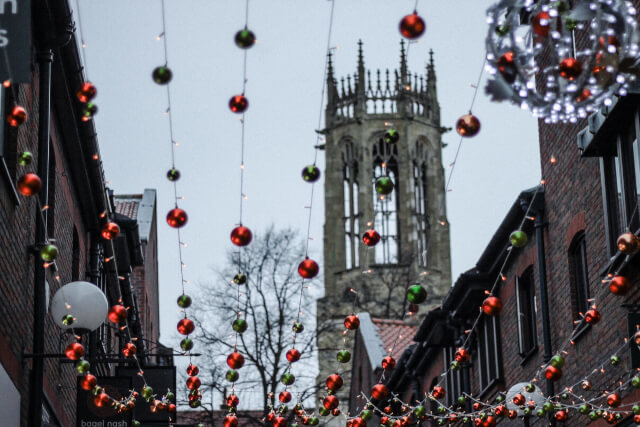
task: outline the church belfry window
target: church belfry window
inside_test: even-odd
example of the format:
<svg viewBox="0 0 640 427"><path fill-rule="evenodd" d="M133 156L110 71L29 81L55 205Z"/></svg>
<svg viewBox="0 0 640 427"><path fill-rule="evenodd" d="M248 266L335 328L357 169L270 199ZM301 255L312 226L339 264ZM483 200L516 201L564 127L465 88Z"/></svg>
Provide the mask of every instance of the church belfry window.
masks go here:
<svg viewBox="0 0 640 427"><path fill-rule="evenodd" d="M393 144L386 144L382 137L374 144L373 151L373 182L374 212L375 216L374 227L381 237L380 243L375 246L375 264L391 264L399 262L398 205L399 191L397 153L397 146ZM381 195L376 192L375 187L376 180L383 176L388 176L394 182L394 189L389 195Z"/></svg>
<svg viewBox="0 0 640 427"><path fill-rule="evenodd" d="M427 164L425 152L425 147L423 142L417 140L416 145L415 159L413 166L413 173L414 189L413 193L414 239L416 243L418 266L427 267L428 239L429 225L427 211L428 198L427 189Z"/></svg>
<svg viewBox="0 0 640 427"><path fill-rule="evenodd" d="M355 158L353 146L350 142L346 142L343 154L343 174L344 196L344 221L345 243L345 269L351 269L359 266L359 235L358 218L359 214L358 201L358 194L359 190L358 183L358 164Z"/></svg>

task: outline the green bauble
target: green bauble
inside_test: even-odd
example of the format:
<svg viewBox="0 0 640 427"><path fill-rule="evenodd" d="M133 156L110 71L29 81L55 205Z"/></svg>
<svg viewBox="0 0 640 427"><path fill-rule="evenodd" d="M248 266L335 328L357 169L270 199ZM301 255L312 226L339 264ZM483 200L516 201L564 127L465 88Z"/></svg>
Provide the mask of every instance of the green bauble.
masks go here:
<svg viewBox="0 0 640 427"><path fill-rule="evenodd" d="M611 357L610 362L614 366L619 364L620 362L620 358L617 356L615 355Z"/></svg>
<svg viewBox="0 0 640 427"><path fill-rule="evenodd" d="M398 131L394 129L388 129L385 133L383 137L384 141L387 143L393 144L398 142L400 137L400 135Z"/></svg>
<svg viewBox="0 0 640 427"><path fill-rule="evenodd" d="M634 376L631 381L631 385L635 388L640 388L640 377L638 376Z"/></svg>
<svg viewBox="0 0 640 427"><path fill-rule="evenodd" d="M536 411L536 415L540 418L541 418L545 417L546 413L543 409L539 409Z"/></svg>
<svg viewBox="0 0 640 427"><path fill-rule="evenodd" d="M590 413L589 411L588 417L593 421L597 420L599 417L597 413L598 412L592 411Z"/></svg>
<svg viewBox="0 0 640 427"><path fill-rule="evenodd" d="M510 26L505 24L503 24L495 27L495 31L499 36L503 37L509 34L510 28Z"/></svg>
<svg viewBox="0 0 640 427"><path fill-rule="evenodd" d="M337 360L341 363L347 363L350 361L351 357L351 353L347 350L342 350L337 353Z"/></svg>
<svg viewBox="0 0 640 427"><path fill-rule="evenodd" d="M420 418L426 414L426 410L424 406L419 406L416 406L413 411L414 411L415 415Z"/></svg>
<svg viewBox="0 0 640 427"><path fill-rule="evenodd" d="M226 380L230 382L234 382L238 380L239 378L239 373L236 371L238 370L231 369L227 371L225 376Z"/></svg>
<svg viewBox="0 0 640 427"><path fill-rule="evenodd" d="M302 177L305 182L313 183L314 182L318 180L321 174L320 169L314 164L315 165L310 165L303 168L302 173Z"/></svg>
<svg viewBox="0 0 640 427"><path fill-rule="evenodd" d="M182 340L180 344L181 349L186 352L186 351L190 351L193 348L194 344L193 340L187 337Z"/></svg>
<svg viewBox="0 0 640 427"><path fill-rule="evenodd" d="M443 426L446 425L446 421L443 419L438 419L437 423L438 423L439 426Z"/></svg>
<svg viewBox="0 0 640 427"><path fill-rule="evenodd" d="M530 383L525 386L525 391L532 393L534 390L535 392L535 386L532 384Z"/></svg>
<svg viewBox="0 0 640 427"><path fill-rule="evenodd" d="M634 415L640 415L640 405L635 405L632 407L632 411Z"/></svg>
<svg viewBox="0 0 640 427"><path fill-rule="evenodd" d="M153 389L147 385L144 385L141 392L142 396L146 399L151 399L153 396Z"/></svg>
<svg viewBox="0 0 640 427"><path fill-rule="evenodd" d="M466 397L464 395L460 395L457 399L458 404L463 405L464 405L466 401Z"/></svg>
<svg viewBox="0 0 640 427"><path fill-rule="evenodd" d="M237 32L235 36L235 43L238 47L243 49L247 49L253 46L255 42L255 36L253 32L246 28Z"/></svg>
<svg viewBox="0 0 640 427"><path fill-rule="evenodd" d="M450 369L454 371L458 370L460 367L460 363L458 361L454 360L455 361L452 361L450 365Z"/></svg>
<svg viewBox="0 0 640 427"><path fill-rule="evenodd" d="M290 385L294 383L295 381L295 377L293 374L289 373L286 373L281 376L281 382L285 385Z"/></svg>
<svg viewBox="0 0 640 427"><path fill-rule="evenodd" d="M304 330L304 326L301 322L297 322L293 324L292 330L296 333L302 333Z"/></svg>
<svg viewBox="0 0 640 427"><path fill-rule="evenodd" d="M239 318L238 318L233 321L232 326L233 330L236 332L241 334L247 330L248 325L245 319Z"/></svg>
<svg viewBox="0 0 640 427"><path fill-rule="evenodd" d="M407 289L407 299L410 303L415 304L421 304L426 300L427 296L427 292L421 285L417 284L412 286Z"/></svg>
<svg viewBox="0 0 640 427"><path fill-rule="evenodd" d="M569 18L565 18L564 24L565 22L565 28L568 30L573 30L577 29L578 26L578 22L576 20Z"/></svg>
<svg viewBox="0 0 640 427"><path fill-rule="evenodd" d="M441 406L439 406L437 411L442 414L448 411L447 410L445 407ZM484 415L486 418L486 415L484 414L482 414L481 417Z"/></svg>
<svg viewBox="0 0 640 427"><path fill-rule="evenodd" d="M524 416L530 416L532 411L531 410L531 409L527 407L523 410Z"/></svg>
<svg viewBox="0 0 640 427"><path fill-rule="evenodd" d="M199 400L194 400L189 402L189 406L192 408L197 408L201 406L201 401Z"/></svg>
<svg viewBox="0 0 640 427"><path fill-rule="evenodd" d="M82 113L85 119L85 121L91 118L97 113L98 109L97 105L91 102L88 102L84 107L82 111Z"/></svg>
<svg viewBox="0 0 640 427"><path fill-rule="evenodd" d="M165 399L169 402L173 402L175 399L175 394L173 392L169 391L168 391L165 396Z"/></svg>
<svg viewBox="0 0 640 427"><path fill-rule="evenodd" d="M370 410L365 410L362 410L360 414L360 418L361 418L365 421L367 421L371 419L373 414L372 413Z"/></svg>
<svg viewBox="0 0 640 427"><path fill-rule="evenodd" d="M560 368L564 367L565 363L565 359L561 356L560 355L556 355L552 357L551 361L551 365L556 368Z"/></svg>
<svg viewBox="0 0 640 427"><path fill-rule="evenodd" d="M191 297L185 294L183 294L178 297L177 302L178 306L182 308L187 308L191 306L192 301Z"/></svg>
<svg viewBox="0 0 640 427"><path fill-rule="evenodd" d="M316 417L313 417L309 418L309 425L314 426L315 426L319 424L319 419Z"/></svg>
<svg viewBox="0 0 640 427"><path fill-rule="evenodd" d="M495 400L496 400L497 403L500 403L504 401L504 396L502 395L498 395Z"/></svg>
<svg viewBox="0 0 640 427"><path fill-rule="evenodd" d="M55 245L51 244L47 244L42 247L40 251L40 255L42 259L43 260L47 262L51 262L55 260L57 258L58 254L58 249Z"/></svg>
<svg viewBox="0 0 640 427"><path fill-rule="evenodd" d="M158 84L162 85L166 84L170 82L172 78L172 73L170 69L165 66L159 66L154 69L152 75L153 80Z"/></svg>
<svg viewBox="0 0 640 427"><path fill-rule="evenodd" d="M33 159L33 155L32 153L28 151L24 151L18 155L18 160L17 158L18 163L22 166L25 166L30 165Z"/></svg>
<svg viewBox="0 0 640 427"><path fill-rule="evenodd" d="M324 407L320 407L319 410L319 414L322 416L326 416L330 415L331 411L328 409Z"/></svg>
<svg viewBox="0 0 640 427"><path fill-rule="evenodd" d="M377 179L375 183L375 188L377 193L381 195L386 195L390 194L393 190L394 184L390 177L386 176L382 176Z"/></svg>
<svg viewBox="0 0 640 427"><path fill-rule="evenodd" d="M242 273L239 273L235 275L233 279L233 283L240 285L246 284L247 280L247 276L246 275Z"/></svg>
<svg viewBox="0 0 640 427"><path fill-rule="evenodd" d="M167 173L167 179L170 181L178 181L181 175L178 169L174 168L171 168Z"/></svg>
<svg viewBox="0 0 640 427"><path fill-rule="evenodd" d="M554 405L550 402L545 402L544 406L543 404L543 410L544 408L545 412L552 412L554 409Z"/></svg>
<svg viewBox="0 0 640 427"><path fill-rule="evenodd" d="M132 422L132 427L140 427L141 425L140 421L134 420Z"/></svg>
<svg viewBox="0 0 640 427"><path fill-rule="evenodd" d="M69 326L73 324L75 320L75 318L70 314L66 314L68 315L64 315L62 319L62 323L67 326Z"/></svg>
<svg viewBox="0 0 640 427"><path fill-rule="evenodd" d="M90 369L90 364L88 361L84 360L80 360L76 363L75 367L78 373L83 374L87 373Z"/></svg>
<svg viewBox="0 0 640 427"><path fill-rule="evenodd" d="M579 407L579 412L582 414L587 414L589 411L589 406L584 404Z"/></svg>
<svg viewBox="0 0 640 427"><path fill-rule="evenodd" d="M526 233L520 230L517 230L512 232L509 238L509 239L511 243L514 247L520 248L526 245L528 240Z"/></svg>

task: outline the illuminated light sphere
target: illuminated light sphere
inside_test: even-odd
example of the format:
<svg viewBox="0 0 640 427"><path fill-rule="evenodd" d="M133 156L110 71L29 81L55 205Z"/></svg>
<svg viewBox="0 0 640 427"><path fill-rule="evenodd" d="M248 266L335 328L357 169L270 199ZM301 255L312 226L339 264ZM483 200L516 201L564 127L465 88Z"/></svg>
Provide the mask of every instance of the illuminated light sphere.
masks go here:
<svg viewBox="0 0 640 427"><path fill-rule="evenodd" d="M184 226L187 222L188 218L186 211L176 207L168 212L166 219L169 226L176 228L180 228Z"/></svg>
<svg viewBox="0 0 640 427"><path fill-rule="evenodd" d="M243 285L247 283L247 277L246 275L242 273L237 273L232 280L234 284L241 285Z"/></svg>
<svg viewBox="0 0 640 427"><path fill-rule="evenodd" d="M375 182L375 189L378 194L383 195L387 195L392 192L394 188L394 184L391 178L387 176L382 176L377 178Z"/></svg>
<svg viewBox="0 0 640 427"><path fill-rule="evenodd" d="M120 232L120 228L117 223L110 221L109 221L102 227L101 234L104 239L109 240L116 238L119 234Z"/></svg>
<svg viewBox="0 0 640 427"><path fill-rule="evenodd" d="M136 345L130 342L125 344L122 350L122 354L126 357L132 357L136 354L137 350Z"/></svg>
<svg viewBox="0 0 640 427"><path fill-rule="evenodd" d="M197 376L192 376L187 379L186 384L187 388L191 390L195 390L199 388L201 386L201 382Z"/></svg>
<svg viewBox="0 0 640 427"><path fill-rule="evenodd" d="M549 12L542 11L535 15L533 19L531 24L533 29L536 34L543 37L547 37L550 31L549 18Z"/></svg>
<svg viewBox="0 0 640 427"><path fill-rule="evenodd" d="M309 258L307 258L301 262L298 267L298 271L299 275L305 279L312 279L317 275L319 271L319 267L317 263L313 260Z"/></svg>
<svg viewBox="0 0 640 427"><path fill-rule="evenodd" d="M348 363L351 359L351 353L347 350L342 350L337 353L337 358L338 362L343 363Z"/></svg>
<svg viewBox="0 0 640 427"><path fill-rule="evenodd" d="M246 320L241 318L238 318L233 321L232 325L232 329L236 332L240 334L244 333L247 329L248 328L248 324Z"/></svg>
<svg viewBox="0 0 640 427"><path fill-rule="evenodd" d="M287 403L291 401L292 400L292 396L290 392L286 391L282 391L279 395L279 401L283 403Z"/></svg>
<svg viewBox="0 0 640 427"><path fill-rule="evenodd" d="M20 177L17 183L17 188L20 193L25 196L32 196L36 194L40 191L41 187L41 181L39 177L34 173L27 173Z"/></svg>
<svg viewBox="0 0 640 427"><path fill-rule="evenodd" d="M548 366L545 370L545 376L548 380L555 381L559 380L562 376L562 370L559 368L552 366Z"/></svg>
<svg viewBox="0 0 640 427"><path fill-rule="evenodd" d="M344 321L345 328L349 330L355 330L359 328L360 324L360 322L357 315L351 315L347 316Z"/></svg>
<svg viewBox="0 0 640 427"><path fill-rule="evenodd" d="M108 313L108 317L111 322L115 323L119 323L123 322L127 320L128 314L127 310L122 304L117 304L110 307Z"/></svg>
<svg viewBox="0 0 640 427"><path fill-rule="evenodd" d="M335 373L337 374L332 374L327 377L326 381L326 385L328 389L334 392L339 390L342 386L343 384L343 380L342 378L339 374Z"/></svg>
<svg viewBox="0 0 640 427"><path fill-rule="evenodd" d="M402 18L399 25L399 29L402 36L408 39L416 39L423 35L426 29L426 25L424 20L417 14L417 11L414 11L413 13Z"/></svg>
<svg viewBox="0 0 640 427"><path fill-rule="evenodd" d="M329 395L324 398L323 403L323 407L330 410L337 408L339 404L339 400L337 396L333 395Z"/></svg>
<svg viewBox="0 0 640 427"><path fill-rule="evenodd" d="M82 110L83 121L87 121L97 114L98 110L98 108L96 104L91 102L87 102L89 103L86 103Z"/></svg>
<svg viewBox="0 0 640 427"><path fill-rule="evenodd" d="M234 415L230 414L225 416L224 421L223 423L224 427L237 427L238 425L238 418Z"/></svg>
<svg viewBox="0 0 640 427"><path fill-rule="evenodd" d="M636 345L640 346L640 331L636 331L636 332L633 337L633 339Z"/></svg>
<svg viewBox="0 0 640 427"><path fill-rule="evenodd" d="M97 383L97 379L94 375L90 374L87 374L81 378L80 383L82 389L89 391L96 387Z"/></svg>
<svg viewBox="0 0 640 427"><path fill-rule="evenodd" d="M170 82L172 78L172 71L166 66L158 66L153 70L152 75L154 82L160 85L164 85Z"/></svg>
<svg viewBox="0 0 640 427"><path fill-rule="evenodd" d="M590 309L586 312L584 317L585 321L586 322L590 324L595 324L599 322L601 318L601 314L595 309L591 308L593 309Z"/></svg>
<svg viewBox="0 0 640 427"><path fill-rule="evenodd" d="M244 28L236 33L234 40L236 45L242 49L247 49L253 46L255 43L256 38L254 33L246 28Z"/></svg>
<svg viewBox="0 0 640 427"><path fill-rule="evenodd" d="M249 105L248 99L243 95L235 95L230 98L229 103L229 107L232 112L240 114L245 112Z"/></svg>
<svg viewBox="0 0 640 427"><path fill-rule="evenodd" d="M560 62L559 67L560 76L570 81L574 80L581 74L583 67L581 61L571 57L569 57L564 59Z"/></svg>
<svg viewBox="0 0 640 427"><path fill-rule="evenodd" d="M187 308L191 306L192 302L192 298L185 294L181 294L177 299L177 305L182 308Z"/></svg>
<svg viewBox="0 0 640 427"><path fill-rule="evenodd" d="M382 359L381 365L383 369L392 369L395 367L396 363L395 359L393 357L389 356L386 357Z"/></svg>
<svg viewBox="0 0 640 427"><path fill-rule="evenodd" d="M499 314L502 308L502 304L499 298L493 296L489 296L484 300L482 305L482 309L485 314L489 316L494 316Z"/></svg>
<svg viewBox="0 0 640 427"><path fill-rule="evenodd" d="M187 374L190 376L194 376L198 375L199 371L199 369L196 365L190 364L189 364L186 370Z"/></svg>
<svg viewBox="0 0 640 427"><path fill-rule="evenodd" d="M515 247L519 248L523 247L527 244L528 240L527 235L526 233L520 230L516 230L511 233L509 239L510 243Z"/></svg>
<svg viewBox="0 0 640 427"><path fill-rule="evenodd" d="M301 354L299 350L295 349L291 349L287 351L286 356L287 360L291 363L293 363L299 360L301 356Z"/></svg>
<svg viewBox="0 0 640 427"><path fill-rule="evenodd" d="M174 168L173 168L168 171L167 172L167 179L170 181L174 182L179 180L181 175L180 171L178 169Z"/></svg>
<svg viewBox="0 0 640 427"><path fill-rule="evenodd" d="M295 381L295 377L292 373L288 372L290 373L285 373L281 376L281 380L282 384L287 385L292 385Z"/></svg>
<svg viewBox="0 0 640 427"><path fill-rule="evenodd" d="M611 279L609 284L609 288L610 292L616 295L625 295L630 289L630 283L625 277L621 276L616 276Z"/></svg>
<svg viewBox="0 0 640 427"><path fill-rule="evenodd" d="M251 230L247 227L241 225L236 227L232 230L230 238L233 244L240 247L247 246L252 240L252 234Z"/></svg>
<svg viewBox="0 0 640 427"><path fill-rule="evenodd" d="M456 350L455 354L455 358L457 362L463 363L468 362L470 358L470 355L467 349L461 347Z"/></svg>
<svg viewBox="0 0 640 427"><path fill-rule="evenodd" d="M304 325L300 322L295 322L292 327L292 330L296 333L302 333L304 330Z"/></svg>
<svg viewBox="0 0 640 427"><path fill-rule="evenodd" d="M381 236L380 235L377 231L373 229L369 229L363 234L362 239L365 246L372 247L376 245L381 240Z"/></svg>
<svg viewBox="0 0 640 427"><path fill-rule="evenodd" d="M103 392L101 392L94 397L93 401L96 407L104 407L108 406L111 401L109 395Z"/></svg>
<svg viewBox="0 0 640 427"><path fill-rule="evenodd" d="M178 332L183 335L187 335L191 334L194 330L195 329L195 325L193 321L187 318L183 318L178 322L177 327Z"/></svg>
<svg viewBox="0 0 640 427"><path fill-rule="evenodd" d="M588 391L592 389L592 383L588 380L583 380L581 384L581 388L586 391Z"/></svg>
<svg viewBox="0 0 640 427"><path fill-rule="evenodd" d="M431 392L433 398L438 399L444 398L446 394L446 392L444 388L440 386L434 386Z"/></svg>
<svg viewBox="0 0 640 427"><path fill-rule="evenodd" d="M97 94L97 90L95 86L90 82L84 82L76 94L80 102L85 103L91 101Z"/></svg>
<svg viewBox="0 0 640 427"><path fill-rule="evenodd" d="M194 341L188 337L184 337L180 342L180 347L182 351L187 352L193 349L194 345Z"/></svg>
<svg viewBox="0 0 640 427"><path fill-rule="evenodd" d="M65 353L66 357L72 360L78 360L82 358L84 356L85 352L84 348L81 344L77 342L73 342L73 343L68 344L65 349Z"/></svg>
<svg viewBox="0 0 640 427"><path fill-rule="evenodd" d="M625 232L618 237L617 242L617 246L619 251L623 253L628 255L633 254L640 249L640 239L633 233L629 232Z"/></svg>
<svg viewBox="0 0 640 427"><path fill-rule="evenodd" d="M302 177L305 182L307 182L311 183L316 182L319 178L321 174L320 168L318 168L315 164L313 165L309 165L303 168L302 173Z"/></svg>
<svg viewBox="0 0 640 427"><path fill-rule="evenodd" d="M464 137L472 137L476 135L480 131L481 125L479 119L475 116L471 114L466 114L459 118L456 124L456 130L458 134Z"/></svg>
<svg viewBox="0 0 640 427"><path fill-rule="evenodd" d="M421 304L426 300L427 296L427 292L424 287L419 284L414 284L416 285L410 286L407 290L407 299L410 303L415 304Z"/></svg>
<svg viewBox="0 0 640 427"><path fill-rule="evenodd" d="M32 153L28 151L24 151L19 154L17 160L18 164L22 166L26 166L32 163L33 159L33 155Z"/></svg>
<svg viewBox="0 0 640 427"><path fill-rule="evenodd" d="M617 393L612 393L607 396L607 404L611 407L615 408L621 405L621 399L619 394Z"/></svg>
<svg viewBox="0 0 640 427"><path fill-rule="evenodd" d="M12 127L16 127L21 125L26 122L28 116L26 110L21 106L15 105L11 111L7 116L7 121Z"/></svg>
<svg viewBox="0 0 640 427"><path fill-rule="evenodd" d="M393 144L397 143L399 141L400 135L398 131L394 129L389 129L383 134L383 139L386 143Z"/></svg>
<svg viewBox="0 0 640 427"><path fill-rule="evenodd" d="M68 283L57 290L52 299L50 308L53 319L57 326L64 330L73 329L78 333L95 330L105 322L109 306L106 297L99 287L92 283L83 281L77 281ZM69 314L74 318L70 325L65 320Z"/></svg>
<svg viewBox="0 0 640 427"><path fill-rule="evenodd" d="M233 351L227 358L227 362L228 366L232 369L241 369L244 364L245 360L242 354L236 351Z"/></svg>
<svg viewBox="0 0 640 427"><path fill-rule="evenodd" d="M52 244L44 244L40 250L40 255L41 259L47 262L51 262L55 260L58 256L59 251L58 250L57 246L56 246Z"/></svg>

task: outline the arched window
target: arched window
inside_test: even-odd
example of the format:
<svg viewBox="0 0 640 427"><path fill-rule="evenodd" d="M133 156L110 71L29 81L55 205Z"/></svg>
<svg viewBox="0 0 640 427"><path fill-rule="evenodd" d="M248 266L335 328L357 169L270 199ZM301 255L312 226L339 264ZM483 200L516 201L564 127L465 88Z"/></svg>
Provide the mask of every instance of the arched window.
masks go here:
<svg viewBox="0 0 640 427"><path fill-rule="evenodd" d="M587 262L585 234L584 231L581 231L574 236L568 251L569 259L571 290L573 314L573 320L580 320L584 314L589 308L589 301L590 297L589 286Z"/></svg>
<svg viewBox="0 0 640 427"><path fill-rule="evenodd" d="M398 168L397 157L397 149L396 145L386 144L381 137L373 146L373 158L374 212L375 216L374 227L381 237L381 241L375 248L375 264L384 264L397 263L399 254L398 239L398 217L397 217L399 193ZM389 195L379 195L375 190L375 181L382 176L388 176L394 182L394 189Z"/></svg>
<svg viewBox="0 0 640 427"><path fill-rule="evenodd" d="M359 266L358 246L359 242L358 213L358 194L359 190L357 176L358 178L358 164L355 158L353 144L350 142L346 142L343 154L343 174L344 196L344 220L345 242L345 265L346 269L351 269Z"/></svg>

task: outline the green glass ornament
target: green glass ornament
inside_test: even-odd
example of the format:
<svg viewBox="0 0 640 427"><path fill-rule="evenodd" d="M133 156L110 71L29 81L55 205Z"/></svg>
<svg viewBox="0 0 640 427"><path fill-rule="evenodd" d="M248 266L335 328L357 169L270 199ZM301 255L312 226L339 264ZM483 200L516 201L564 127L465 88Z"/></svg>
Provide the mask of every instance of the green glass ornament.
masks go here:
<svg viewBox="0 0 640 427"><path fill-rule="evenodd" d="M153 70L152 77L155 83L160 85L164 85L170 82L172 78L172 72L168 67L164 66L158 66Z"/></svg>
<svg viewBox="0 0 640 427"><path fill-rule="evenodd" d="M564 399L568 399L569 397L570 396L566 393L564 393L560 396Z"/></svg>
<svg viewBox="0 0 640 427"><path fill-rule="evenodd" d="M165 399L169 402L173 402L175 399L175 394L173 392L169 391L168 391L165 396Z"/></svg>
<svg viewBox="0 0 640 427"><path fill-rule="evenodd" d="M640 388L640 377L638 376L634 376L631 381L631 385L635 388Z"/></svg>
<svg viewBox="0 0 640 427"><path fill-rule="evenodd" d="M566 30L572 30L570 31L577 29L578 25L578 21L575 20L570 18L565 18L564 22Z"/></svg>
<svg viewBox="0 0 640 427"><path fill-rule="evenodd" d="M447 411L445 407L441 406L438 407L438 412L441 413L445 413Z"/></svg>
<svg viewBox="0 0 640 427"><path fill-rule="evenodd" d="M544 408L545 412L552 412L554 409L554 405L550 402L545 402L544 406L543 404L543 410Z"/></svg>
<svg viewBox="0 0 640 427"><path fill-rule="evenodd" d="M83 108L82 113L84 122L85 121L86 121L93 117L98 112L98 108L97 105L91 102L88 102Z"/></svg>
<svg viewBox="0 0 640 427"><path fill-rule="evenodd" d="M311 183L316 182L319 178L321 174L320 169L314 164L315 165L310 165L303 168L302 173L302 177L305 182L307 182Z"/></svg>
<svg viewBox="0 0 640 427"><path fill-rule="evenodd" d="M584 404L579 407L579 412L582 414L587 414L589 412L589 408L588 406Z"/></svg>
<svg viewBox="0 0 640 427"><path fill-rule="evenodd" d="M635 405L632 407L632 411L634 415L640 415L640 405Z"/></svg>
<svg viewBox="0 0 640 427"><path fill-rule="evenodd" d="M236 33L235 38L235 43L239 48L243 49L247 49L253 46L255 42L255 37L254 33L246 28L244 28Z"/></svg>
<svg viewBox="0 0 640 427"><path fill-rule="evenodd" d="M510 26L505 24L497 26L495 28L496 33L500 36L503 37L509 34L510 28Z"/></svg>
<svg viewBox="0 0 640 427"><path fill-rule="evenodd" d="M194 344L193 340L189 338L185 338L181 341L180 345L181 349L186 352L186 351L190 351L193 348Z"/></svg>
<svg viewBox="0 0 640 427"><path fill-rule="evenodd" d="M245 319L239 318L238 318L233 321L232 326L233 330L238 333L242 333L246 331L248 327L248 324Z"/></svg>
<svg viewBox="0 0 640 427"><path fill-rule="evenodd" d="M178 169L174 168L171 168L167 173L167 178L168 180L173 182L179 180L179 179L181 175Z"/></svg>
<svg viewBox="0 0 640 427"><path fill-rule="evenodd" d="M446 425L446 421L443 419L438 419L438 424L439 426L443 426Z"/></svg>
<svg viewBox="0 0 640 427"><path fill-rule="evenodd" d="M450 365L450 369L455 371L459 369L460 368L460 364L459 362L454 360L455 361L452 361Z"/></svg>
<svg viewBox="0 0 640 427"><path fill-rule="evenodd" d="M192 301L191 297L185 294L183 294L178 297L177 302L178 306L182 308L187 308L191 306L192 302Z"/></svg>
<svg viewBox="0 0 640 427"><path fill-rule="evenodd" d="M314 426L315 426L319 424L319 419L316 417L313 417L309 418L309 425Z"/></svg>
<svg viewBox="0 0 640 427"><path fill-rule="evenodd" d="M40 255L42 259L43 260L47 262L51 262L55 260L57 258L58 254L58 249L55 245L51 244L47 244L42 247L40 251Z"/></svg>
<svg viewBox="0 0 640 427"><path fill-rule="evenodd" d="M519 248L524 247L527 243L528 239L526 233L520 230L517 230L512 232L509 238L510 241L513 246Z"/></svg>
<svg viewBox="0 0 640 427"><path fill-rule="evenodd" d="M467 417L464 417L462 420L464 425L468 424L470 421L471 420Z"/></svg>
<svg viewBox="0 0 640 427"><path fill-rule="evenodd" d="M418 405L420 406L416 406L413 411L418 418L419 418L425 415L426 414L426 410L424 406Z"/></svg>
<svg viewBox="0 0 640 427"><path fill-rule="evenodd" d="M620 358L617 356L615 355L611 357L610 362L614 366L619 364L620 362Z"/></svg>
<svg viewBox="0 0 640 427"><path fill-rule="evenodd" d="M524 416L530 416L531 414L531 410L530 408L526 408L523 410Z"/></svg>
<svg viewBox="0 0 640 427"><path fill-rule="evenodd" d="M236 371L238 370L231 369L227 371L225 376L226 380L230 382L234 382L238 380L239 378L239 373Z"/></svg>
<svg viewBox="0 0 640 427"><path fill-rule="evenodd" d="M504 396L502 395L498 395L495 400L496 400L497 403L500 403L504 401Z"/></svg>
<svg viewBox="0 0 640 427"><path fill-rule="evenodd" d="M386 143L393 144L398 142L400 137L400 135L398 131L394 129L388 129L385 133L383 137L383 138Z"/></svg>
<svg viewBox="0 0 640 427"><path fill-rule="evenodd" d="M407 299L410 303L415 304L421 304L426 300L427 296L427 292L421 285L417 284L412 286L407 289Z"/></svg>
<svg viewBox="0 0 640 427"><path fill-rule="evenodd" d="M199 400L189 401L189 406L192 408L197 408L201 406L201 401Z"/></svg>
<svg viewBox="0 0 640 427"><path fill-rule="evenodd" d="M546 413L543 409L539 409L536 411L536 415L540 418L541 418L545 417Z"/></svg>
<svg viewBox="0 0 640 427"><path fill-rule="evenodd" d="M564 367L565 361L565 360L562 356L558 355L556 355L552 357L551 361L551 365L556 368L560 368Z"/></svg>
<svg viewBox="0 0 640 427"><path fill-rule="evenodd" d="M367 421L371 419L373 414L372 413L370 410L365 410L367 409L360 411L360 418L361 418L365 421Z"/></svg>
<svg viewBox="0 0 640 427"><path fill-rule="evenodd" d="M302 333L304 330L304 326L301 322L297 322L293 324L292 330L296 333Z"/></svg>
<svg viewBox="0 0 640 427"><path fill-rule="evenodd" d="M594 411L590 411L592 412L589 412L588 417L593 421L597 420L599 418L598 414Z"/></svg>
<svg viewBox="0 0 640 427"><path fill-rule="evenodd" d="M140 427L141 425L140 421L134 420L132 422L132 427Z"/></svg>
<svg viewBox="0 0 640 427"><path fill-rule="evenodd" d="M290 385L294 383L295 381L295 376L291 373L286 373L281 376L281 382L285 385Z"/></svg>
<svg viewBox="0 0 640 427"><path fill-rule="evenodd" d="M341 363L347 363L350 361L351 357L351 353L347 350L342 350L337 353L337 360Z"/></svg>
<svg viewBox="0 0 640 427"><path fill-rule="evenodd" d="M458 404L463 405L464 405L466 401L466 397L464 395L460 395L457 399Z"/></svg>
<svg viewBox="0 0 640 427"><path fill-rule="evenodd" d="M18 159L17 160L18 164L22 166L26 166L32 163L33 158L33 154L32 153L28 151L24 151L18 155Z"/></svg>
<svg viewBox="0 0 640 427"><path fill-rule="evenodd" d="M233 279L233 283L240 285L246 284L247 280L247 276L246 275L242 273L239 273L235 275Z"/></svg>
<svg viewBox="0 0 640 427"><path fill-rule="evenodd" d="M328 409L324 407L320 407L319 410L319 414L322 416L326 416L330 415L331 411Z"/></svg>
<svg viewBox="0 0 640 427"><path fill-rule="evenodd" d="M84 360L80 360L76 363L75 367L78 373L83 374L87 373L90 369L90 364L88 361Z"/></svg>
<svg viewBox="0 0 640 427"><path fill-rule="evenodd" d="M75 318L70 314L66 314L68 315L64 315L62 319L62 323L67 326L69 326L73 324L75 320Z"/></svg>
<svg viewBox="0 0 640 427"><path fill-rule="evenodd" d="M393 191L394 185L393 181L388 176L382 176L377 179L375 183L375 189L378 194L383 195L388 195Z"/></svg>
<svg viewBox="0 0 640 427"><path fill-rule="evenodd" d="M141 392L142 396L146 399L151 399L153 396L153 389L147 385L144 385Z"/></svg>
<svg viewBox="0 0 640 427"><path fill-rule="evenodd" d="M525 386L525 391L529 392L530 393L534 391L535 391L535 386L532 384L530 383Z"/></svg>

